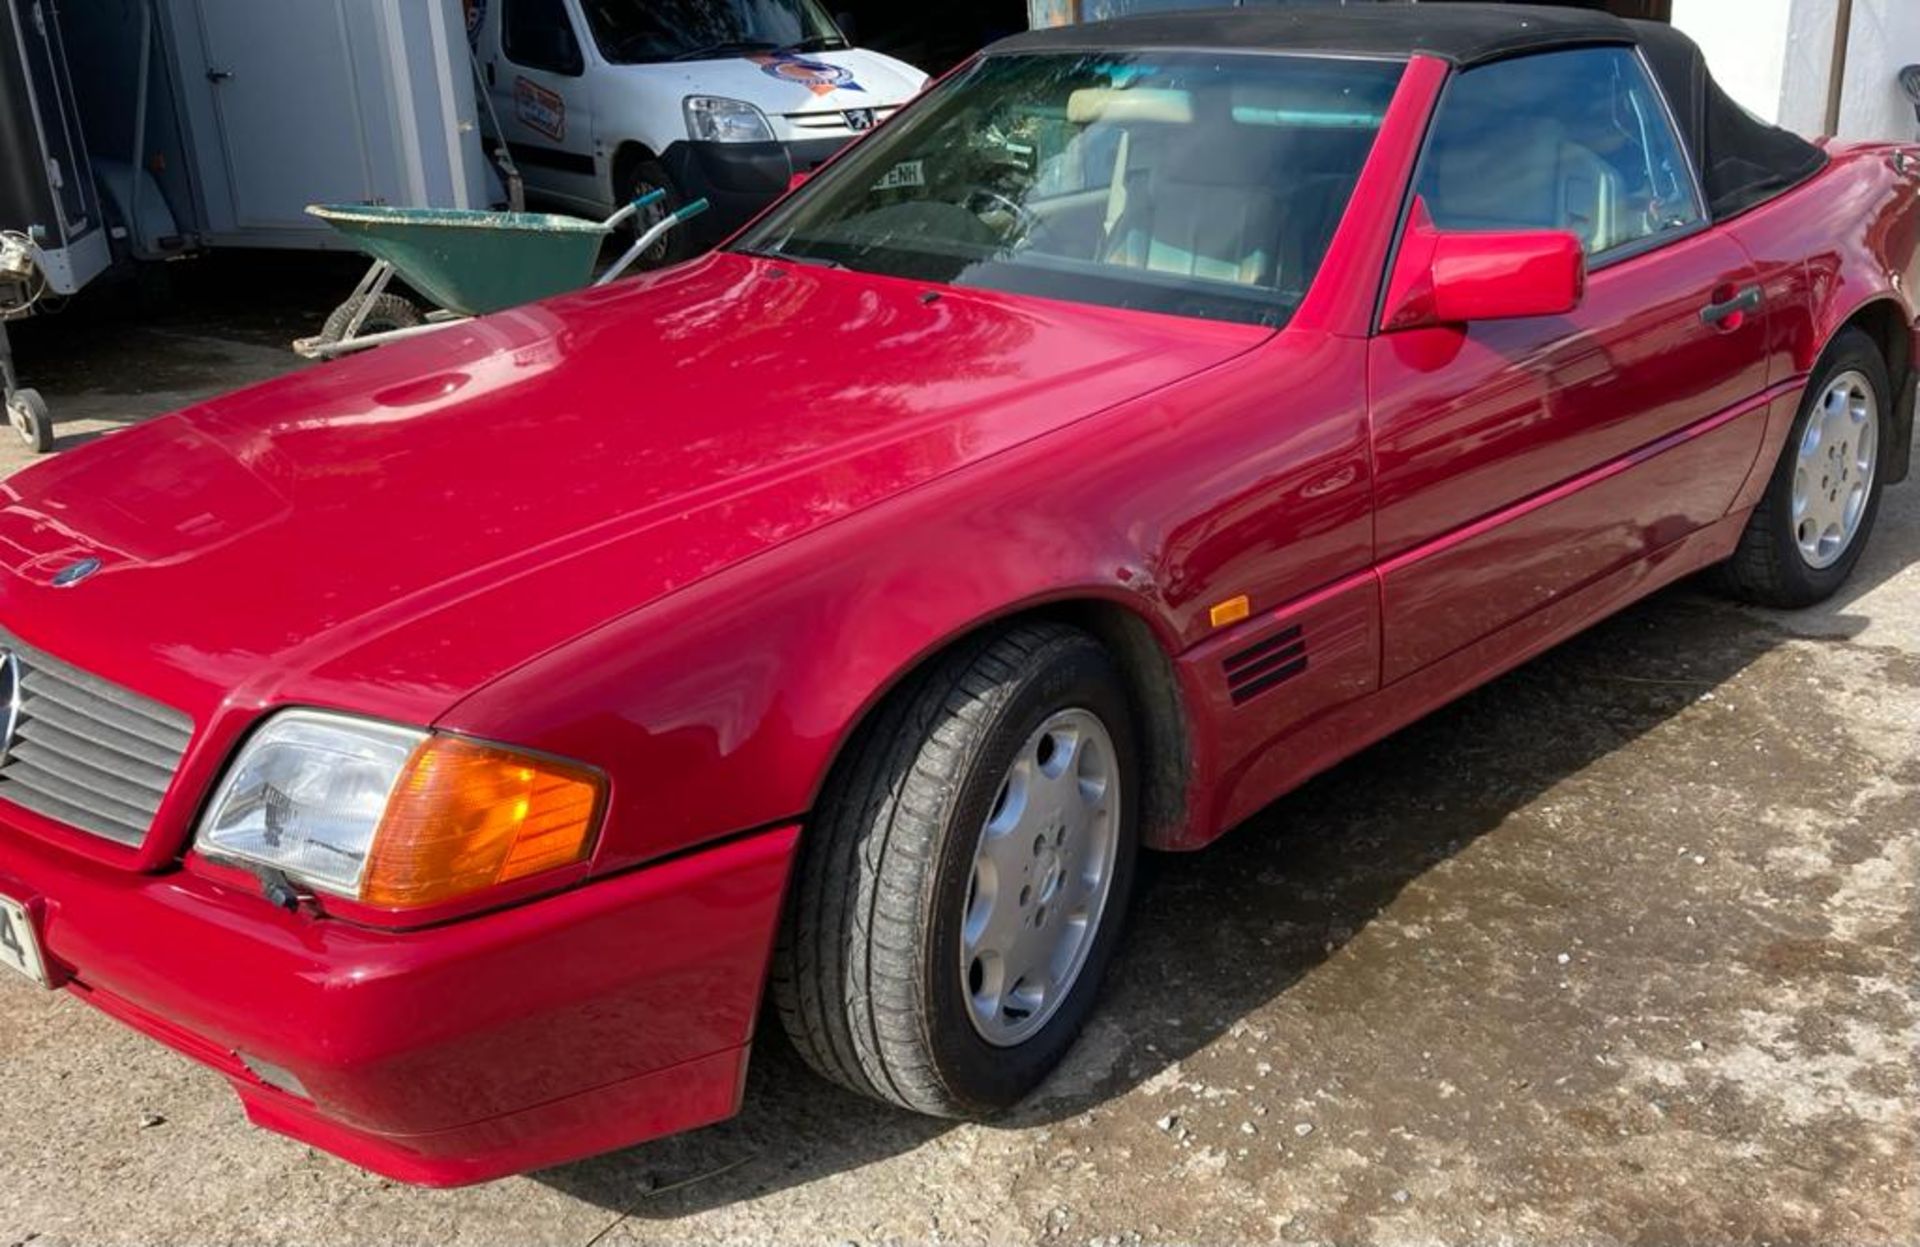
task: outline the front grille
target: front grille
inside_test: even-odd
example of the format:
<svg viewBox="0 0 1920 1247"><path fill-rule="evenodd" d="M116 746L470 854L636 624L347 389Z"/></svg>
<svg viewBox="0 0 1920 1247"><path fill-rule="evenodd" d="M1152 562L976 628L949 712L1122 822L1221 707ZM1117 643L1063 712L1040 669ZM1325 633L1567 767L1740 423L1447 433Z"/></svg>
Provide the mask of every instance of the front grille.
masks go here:
<svg viewBox="0 0 1920 1247"><path fill-rule="evenodd" d="M0 798L59 822L129 846L142 844L184 754L192 732L192 721L182 713L89 674L0 634L0 649L11 656L0 689L14 701L13 729L0 762Z"/></svg>
<svg viewBox="0 0 1920 1247"><path fill-rule="evenodd" d="M794 129L810 137L824 134L861 133L887 119L898 110L898 106L848 111L869 114L868 124L863 127L855 125L855 120L845 111L815 111L785 114L786 119Z"/></svg>

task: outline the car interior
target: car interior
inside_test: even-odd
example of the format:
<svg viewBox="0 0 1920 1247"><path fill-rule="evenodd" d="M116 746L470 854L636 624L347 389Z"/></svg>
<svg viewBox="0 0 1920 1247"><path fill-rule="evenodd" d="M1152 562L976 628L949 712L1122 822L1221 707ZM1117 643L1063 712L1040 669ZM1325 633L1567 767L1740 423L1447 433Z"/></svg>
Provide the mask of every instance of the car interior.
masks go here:
<svg viewBox="0 0 1920 1247"><path fill-rule="evenodd" d="M1625 53L1597 49L1497 64L1468 74L1442 104L1418 187L1437 225L1455 231L1545 229L1572 232L1594 256L1697 219L1698 210L1677 168L1680 154L1649 87L1628 74ZM1550 72L1565 72L1567 90L1542 91L1542 79Z"/></svg>
<svg viewBox="0 0 1920 1247"><path fill-rule="evenodd" d="M1027 206L1040 223L1024 241L1031 253L1185 278L1195 278L1297 293L1304 289L1332 237L1372 140L1377 118L1291 108L1239 86L1196 90L1090 88L1071 93L1066 120L1082 129L1056 160L1102 153L1086 171L1087 189L1075 194L1030 196Z"/></svg>
<svg viewBox="0 0 1920 1247"><path fill-rule="evenodd" d="M1624 231L1616 213L1620 197L1616 172L1591 149L1569 139L1563 124L1555 118L1511 113L1490 127L1486 143L1437 143L1431 157L1432 177L1424 184L1430 208L1447 228L1470 231L1527 228L1563 230L1576 234L1591 254L1616 244Z"/></svg>

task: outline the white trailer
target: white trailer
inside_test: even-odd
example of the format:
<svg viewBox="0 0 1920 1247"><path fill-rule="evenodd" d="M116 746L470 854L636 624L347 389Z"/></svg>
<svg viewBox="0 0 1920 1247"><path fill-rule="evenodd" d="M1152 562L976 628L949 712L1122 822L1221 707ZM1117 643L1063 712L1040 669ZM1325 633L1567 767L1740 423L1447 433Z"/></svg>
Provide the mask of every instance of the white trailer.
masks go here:
<svg viewBox="0 0 1920 1247"><path fill-rule="evenodd" d="M0 396L8 419L24 439L44 450L53 444L43 402L15 379L3 322L30 314L41 295L73 295L113 264L160 261L218 247L341 249L341 236L304 213L312 203L463 209L493 206L505 196L484 152L464 0L0 0L0 251Z"/></svg>
<svg viewBox="0 0 1920 1247"><path fill-rule="evenodd" d="M325 249L339 246L337 237L303 213L314 202L462 208L491 204L495 181L484 157L462 0L68 0L60 14L72 52L73 74L102 186L130 228L127 240L138 255L171 250L146 235L166 227L128 201L152 191L168 211L180 247L234 246Z"/></svg>
<svg viewBox="0 0 1920 1247"><path fill-rule="evenodd" d="M205 195L204 233L214 245L337 247L338 237L303 212L318 202L466 208L490 202L462 9L452 0L170 0L177 60L201 72L183 75L182 94L189 130L198 140L195 163Z"/></svg>

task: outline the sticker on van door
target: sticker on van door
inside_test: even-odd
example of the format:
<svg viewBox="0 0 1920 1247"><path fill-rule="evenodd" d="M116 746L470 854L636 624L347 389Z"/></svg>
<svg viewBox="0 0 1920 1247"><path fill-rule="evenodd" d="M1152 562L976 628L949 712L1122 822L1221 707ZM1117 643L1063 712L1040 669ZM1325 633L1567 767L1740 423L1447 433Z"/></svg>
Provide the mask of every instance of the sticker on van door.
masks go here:
<svg viewBox="0 0 1920 1247"><path fill-rule="evenodd" d="M566 104L562 96L524 77L517 77L514 86L515 109L517 118L528 127L557 142L564 141L566 130Z"/></svg>
<svg viewBox="0 0 1920 1247"><path fill-rule="evenodd" d="M824 96L841 89L858 92L864 92L849 69L827 63L808 59L789 53L770 53L748 58L771 77L806 87L817 96Z"/></svg>

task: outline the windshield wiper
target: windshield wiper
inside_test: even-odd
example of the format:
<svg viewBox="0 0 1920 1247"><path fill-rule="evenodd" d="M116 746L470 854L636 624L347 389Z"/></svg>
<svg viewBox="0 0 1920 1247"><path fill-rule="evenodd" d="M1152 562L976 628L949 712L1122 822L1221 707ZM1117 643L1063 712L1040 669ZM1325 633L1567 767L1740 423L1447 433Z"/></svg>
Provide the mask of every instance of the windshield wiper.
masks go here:
<svg viewBox="0 0 1920 1247"><path fill-rule="evenodd" d="M778 51L778 45L769 41L759 40L736 40L712 43L674 55L668 60L676 62L715 58L732 54L759 51Z"/></svg>
<svg viewBox="0 0 1920 1247"><path fill-rule="evenodd" d="M813 51L844 50L852 46L844 36L837 34L816 34L805 38L777 50L782 53L801 53Z"/></svg>
<svg viewBox="0 0 1920 1247"><path fill-rule="evenodd" d="M839 270L844 270L847 266L832 259L794 254L767 247L756 248L744 247L730 248L738 254L781 262Z"/></svg>

